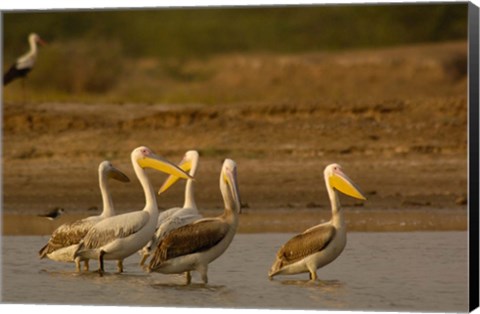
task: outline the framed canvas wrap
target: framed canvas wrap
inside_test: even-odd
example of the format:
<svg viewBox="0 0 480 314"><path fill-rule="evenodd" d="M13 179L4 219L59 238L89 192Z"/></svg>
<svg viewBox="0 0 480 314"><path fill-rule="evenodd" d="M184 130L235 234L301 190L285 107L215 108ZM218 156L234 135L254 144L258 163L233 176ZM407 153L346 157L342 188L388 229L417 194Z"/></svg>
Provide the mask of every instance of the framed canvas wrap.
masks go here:
<svg viewBox="0 0 480 314"><path fill-rule="evenodd" d="M327 4L29 10L2 11L2 161L2 304L121 306L183 308L414 312L466 312L478 308L479 223L478 56L479 7L470 2Z"/></svg>

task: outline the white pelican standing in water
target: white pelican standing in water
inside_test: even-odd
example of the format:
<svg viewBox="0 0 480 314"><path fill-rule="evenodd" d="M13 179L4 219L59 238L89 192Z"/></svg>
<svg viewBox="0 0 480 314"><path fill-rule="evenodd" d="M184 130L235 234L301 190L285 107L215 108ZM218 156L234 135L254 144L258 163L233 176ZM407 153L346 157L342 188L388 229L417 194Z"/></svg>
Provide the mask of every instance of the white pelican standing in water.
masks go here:
<svg viewBox="0 0 480 314"><path fill-rule="evenodd" d="M54 231L47 244L38 252L41 259L46 257L54 261L67 262L76 262L76 271L80 272L80 258L74 259L74 254L77 249L80 242L91 227L103 219L115 215L114 208L108 185L108 177L123 182L130 182L129 178L119 170L112 165L109 161L103 161L99 166L98 170L99 174L99 184L101 192L103 204L103 210L101 215L93 216L89 217L70 223L63 224ZM85 270L88 270L88 259L84 259L84 264Z"/></svg>
<svg viewBox="0 0 480 314"><path fill-rule="evenodd" d="M277 275L284 274L296 274L305 272L309 272L312 281L317 279L316 270L328 264L337 258L343 250L346 244L346 229L343 211L340 206L337 190L356 199L367 200L352 181L344 174L339 164L329 164L324 171L324 176L328 193L332 208L332 219L328 222L317 225L292 238L281 247L277 253L276 259L269 272L270 279Z"/></svg>
<svg viewBox="0 0 480 314"><path fill-rule="evenodd" d="M178 228L191 223L202 218L198 211L194 197L194 182L192 179L188 179L186 183L185 192L185 198L183 207L175 207L164 211L159 214L157 224L157 229L151 241L139 252L142 256L140 264L142 267L149 256L150 256L152 248L156 248L159 241L171 231ZM194 150L187 151L182 160L178 166L185 171L189 171L190 176L194 177L198 166L199 156L198 152ZM170 175L159 190L158 194L162 193L172 186L175 182L179 180L179 177Z"/></svg>
<svg viewBox="0 0 480 314"><path fill-rule="evenodd" d="M191 177L178 167L166 160L154 154L149 148L143 146L134 149L131 155L131 159L134 170L143 188L146 200L146 204L143 210L139 211L131 212L107 218L98 223L91 228L82 241L75 255L84 258L91 259L98 258L99 262L99 267L98 272L103 275L104 269L103 260L122 260L131 255L143 247L152 237L155 231L158 215L158 208L155 194L151 184L145 172L144 168L150 168L187 179ZM123 268L118 271L123 271Z"/></svg>
<svg viewBox="0 0 480 314"><path fill-rule="evenodd" d="M5 86L15 79L20 77L24 78L33 68L38 54L37 44L44 45L46 44L36 33L31 33L28 37L28 41L30 46L30 50L25 54L19 57L16 61L3 76L3 85Z"/></svg>
<svg viewBox="0 0 480 314"><path fill-rule="evenodd" d="M240 200L237 179L237 167L235 162L230 159L226 159L223 164L220 176L220 188L224 201L225 209L222 215L212 218L204 218L172 231L160 241L149 264L148 270L165 274L182 273L194 270L199 272L204 283L208 283L208 264L223 254L230 244L236 232L238 221L238 214L240 211ZM191 277L187 274L187 284L191 283Z"/></svg>

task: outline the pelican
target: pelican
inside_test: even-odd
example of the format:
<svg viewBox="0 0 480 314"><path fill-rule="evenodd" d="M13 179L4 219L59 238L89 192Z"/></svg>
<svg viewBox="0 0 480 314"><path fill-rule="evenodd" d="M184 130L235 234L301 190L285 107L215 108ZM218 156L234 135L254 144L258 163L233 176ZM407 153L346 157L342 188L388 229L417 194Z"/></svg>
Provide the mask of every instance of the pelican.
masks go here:
<svg viewBox="0 0 480 314"><path fill-rule="evenodd" d="M317 280L316 270L328 264L337 258L343 250L346 244L346 229L343 211L340 206L338 195L338 191L357 199L367 200L353 182L344 174L340 165L336 164L329 164L324 171L324 177L328 193L332 208L332 219L328 222L314 226L310 228L286 242L277 252L276 259L268 274L270 279L277 275L283 274L288 275L309 272L311 281Z"/></svg>
<svg viewBox="0 0 480 314"><path fill-rule="evenodd" d="M71 262L75 261L76 265L76 270L80 272L80 258L74 259L73 256L81 240L92 226L103 219L114 215L114 208L107 182L109 178L115 179L122 182L130 182L129 178L119 170L112 165L109 161L104 161L100 163L98 170L99 174L99 184L103 202L103 210L100 215L88 217L71 223L64 224L57 228L53 233L47 244L38 252L41 259L47 257L52 260L66 262ZM85 270L88 270L88 260L84 259Z"/></svg>
<svg viewBox="0 0 480 314"><path fill-rule="evenodd" d="M199 272L204 283L208 283L208 264L223 254L230 244L236 232L238 221L238 214L240 211L240 200L237 179L237 167L235 162L230 159L226 159L223 164L220 176L220 188L224 201L225 209L222 215L217 217L201 219L172 231L161 240L158 245L149 264L148 270L168 274L189 272L195 270ZM187 274L187 284L190 284L192 278Z"/></svg>
<svg viewBox="0 0 480 314"><path fill-rule="evenodd" d="M28 41L30 46L30 50L25 54L19 57L16 61L3 76L3 85L5 86L17 78L21 77L25 77L31 71L34 66L38 53L37 44L43 45L47 44L35 33L31 33L28 37Z"/></svg>
<svg viewBox="0 0 480 314"><path fill-rule="evenodd" d="M194 181L189 179L186 183L185 192L185 198L183 207L174 207L160 213L157 222L157 229L152 239L139 253L143 255L140 264L142 267L151 253L151 249L156 247L159 241L167 234L171 231L178 228L191 223L203 217L198 212L198 211L194 197ZM190 176L194 177L198 166L199 155L197 151L191 150L186 152L179 166L182 170L189 171ZM178 181L179 177L170 175L160 189L158 195L165 191L177 181Z"/></svg>
<svg viewBox="0 0 480 314"><path fill-rule="evenodd" d="M142 146L133 150L131 154L131 159L135 173L143 188L146 202L145 207L140 211L131 212L107 218L99 222L90 229L81 242L75 256L83 258L92 259L97 258L99 262L99 267L98 271L101 276L104 272L103 260L121 260L131 255L143 247L152 237L154 233L158 217L158 208L154 191L144 169L150 168L187 179L191 177L178 167L166 160L156 155L148 147ZM123 266L118 270L123 273Z"/></svg>

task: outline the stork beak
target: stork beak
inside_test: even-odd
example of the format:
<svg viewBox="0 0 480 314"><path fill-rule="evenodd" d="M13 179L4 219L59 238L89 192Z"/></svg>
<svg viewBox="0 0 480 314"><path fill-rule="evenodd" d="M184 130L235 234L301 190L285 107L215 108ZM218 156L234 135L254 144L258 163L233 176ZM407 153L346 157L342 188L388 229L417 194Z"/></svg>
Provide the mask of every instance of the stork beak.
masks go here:
<svg viewBox="0 0 480 314"><path fill-rule="evenodd" d="M344 174L341 170L337 170L333 175L329 177L329 181L330 185L342 193L357 199L366 200L366 198L360 190L347 175Z"/></svg>
<svg viewBox="0 0 480 314"><path fill-rule="evenodd" d="M130 182L130 179L122 172L118 169L113 167L112 168L108 174L108 177L122 182Z"/></svg>
<svg viewBox="0 0 480 314"><path fill-rule="evenodd" d="M167 190L180 179L179 177L174 175L170 175L163 184L159 190L158 194L160 194L166 191ZM186 172L190 171L192 164L191 160L184 158L180 163L178 166L181 169Z"/></svg>
<svg viewBox="0 0 480 314"><path fill-rule="evenodd" d="M194 179L190 175L178 167L174 164L161 157L154 154L140 158L137 162L143 168L150 168L169 174L185 179Z"/></svg>
<svg viewBox="0 0 480 314"><path fill-rule="evenodd" d="M238 188L237 175L236 169L232 170L234 171L225 171L223 174L223 179L226 183L229 188L230 188L230 192L234 200L237 207L237 211L240 215L242 211L241 209L241 205L240 196Z"/></svg>
<svg viewBox="0 0 480 314"><path fill-rule="evenodd" d="M44 46L47 45L47 42L42 39L39 37L37 37L37 41L40 45Z"/></svg>

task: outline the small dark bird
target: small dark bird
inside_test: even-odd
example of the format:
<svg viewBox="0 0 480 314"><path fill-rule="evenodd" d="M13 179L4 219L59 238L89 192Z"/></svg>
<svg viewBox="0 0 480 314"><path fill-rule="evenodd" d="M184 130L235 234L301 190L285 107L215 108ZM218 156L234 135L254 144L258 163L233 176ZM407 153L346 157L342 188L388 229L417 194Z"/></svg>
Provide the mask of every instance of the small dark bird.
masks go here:
<svg viewBox="0 0 480 314"><path fill-rule="evenodd" d="M25 78L27 74L31 71L35 63L37 55L37 44L44 45L46 44L36 33L31 33L28 38L30 49L27 53L19 57L16 61L3 76L3 85L5 86L14 80L18 78Z"/></svg>
<svg viewBox="0 0 480 314"><path fill-rule="evenodd" d="M64 213L64 209L59 207L56 207L48 213L46 214L42 214L37 216L48 218L46 219L53 220L57 218Z"/></svg>

